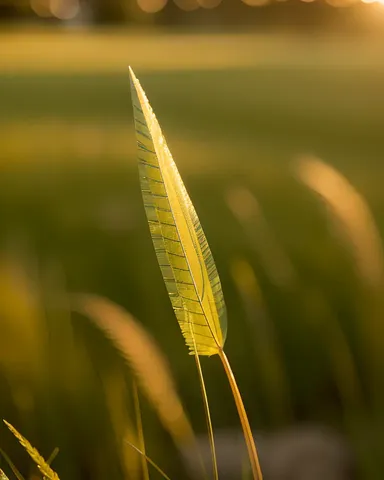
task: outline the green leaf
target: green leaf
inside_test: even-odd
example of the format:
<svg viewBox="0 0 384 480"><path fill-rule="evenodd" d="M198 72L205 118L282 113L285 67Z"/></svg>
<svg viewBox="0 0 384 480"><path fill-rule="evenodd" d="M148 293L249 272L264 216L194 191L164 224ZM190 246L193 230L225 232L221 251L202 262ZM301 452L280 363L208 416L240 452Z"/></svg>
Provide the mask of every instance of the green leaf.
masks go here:
<svg viewBox="0 0 384 480"><path fill-rule="evenodd" d="M227 326L225 305L219 276L205 236L192 203L189 197L157 121L144 92L132 70L130 69L133 106L138 148L138 158L141 186L145 209L156 254L172 305L186 342L192 354L209 355L217 354L224 346Z"/></svg>

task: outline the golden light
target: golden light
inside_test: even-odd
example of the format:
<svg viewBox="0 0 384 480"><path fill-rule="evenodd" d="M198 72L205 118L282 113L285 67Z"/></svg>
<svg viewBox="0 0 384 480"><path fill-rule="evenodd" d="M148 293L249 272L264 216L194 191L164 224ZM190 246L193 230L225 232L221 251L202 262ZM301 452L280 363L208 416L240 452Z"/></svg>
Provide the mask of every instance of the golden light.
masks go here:
<svg viewBox="0 0 384 480"><path fill-rule="evenodd" d="M31 9L40 17L44 18L48 18L52 16L51 10L50 9L49 0L31 0L30 3Z"/></svg>
<svg viewBox="0 0 384 480"><path fill-rule="evenodd" d="M216 7L220 4L222 0L197 0L199 5L203 8L208 9L212 9Z"/></svg>
<svg viewBox="0 0 384 480"><path fill-rule="evenodd" d="M182 10L187 12L196 10L197 9L200 7L199 2L198 4L197 0L174 0L174 3Z"/></svg>
<svg viewBox="0 0 384 480"><path fill-rule="evenodd" d="M365 199L343 175L333 167L313 157L305 157L297 162L296 171L298 178L321 198L327 208L328 217L335 230L348 246L354 256L357 269L363 279L372 287L381 288L384 277L384 252L380 235L373 216L368 204Z"/></svg>
<svg viewBox="0 0 384 480"><path fill-rule="evenodd" d="M359 3L360 0L326 0L326 2L330 5L334 7L341 8L345 8L349 7L354 4Z"/></svg>
<svg viewBox="0 0 384 480"><path fill-rule="evenodd" d="M247 5L253 7L257 7L267 5L269 2L269 0L241 0Z"/></svg>
<svg viewBox="0 0 384 480"><path fill-rule="evenodd" d="M53 16L61 20L70 20L75 18L80 12L80 5L79 0L50 0L50 10Z"/></svg>
<svg viewBox="0 0 384 480"><path fill-rule="evenodd" d="M165 6L167 2L167 0L137 0L137 3L141 10L142 10L147 13L156 13L162 10Z"/></svg>

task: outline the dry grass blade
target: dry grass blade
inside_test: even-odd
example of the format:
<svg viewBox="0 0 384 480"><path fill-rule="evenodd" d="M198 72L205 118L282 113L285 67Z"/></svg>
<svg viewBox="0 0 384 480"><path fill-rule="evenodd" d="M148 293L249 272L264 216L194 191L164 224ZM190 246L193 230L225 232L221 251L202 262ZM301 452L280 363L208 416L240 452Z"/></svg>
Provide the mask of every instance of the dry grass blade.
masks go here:
<svg viewBox="0 0 384 480"><path fill-rule="evenodd" d="M17 439L27 452L31 458L36 464L38 468L44 477L49 480L60 480L56 472L54 472L45 460L40 454L37 449L32 446L29 441L18 432L11 424L4 420L4 422L9 429Z"/></svg>
<svg viewBox="0 0 384 480"><path fill-rule="evenodd" d="M331 218L340 228L356 259L356 264L361 275L370 286L377 288L383 286L384 272L384 254L381 239L371 212L365 200L342 174L333 167L314 157L304 157L296 164L296 171L300 180L308 187L319 195L324 201L331 213Z"/></svg>
<svg viewBox="0 0 384 480"><path fill-rule="evenodd" d="M142 471L144 480L149 480L149 475L148 466L147 462L145 458L146 454L144 433L142 419L140 404L139 395L135 379L132 383L133 400L136 419L137 427L137 431L139 443L140 448L143 453L142 460Z"/></svg>
<svg viewBox="0 0 384 480"><path fill-rule="evenodd" d="M357 272L363 280L362 301L359 306L362 318L360 323L360 327L367 354L365 360L369 370L366 375L371 376L370 384L375 401L380 409L384 398L384 392L380 387L383 376L383 364L382 357L383 345L382 327L382 315L384 279L384 255L382 241L369 206L364 198L343 175L334 168L318 159L311 157L304 157L296 165L296 172L300 180L308 187L320 196L328 209L330 220L337 228L345 242L349 247L354 258Z"/></svg>
<svg viewBox="0 0 384 480"><path fill-rule="evenodd" d="M242 227L249 242L258 255L265 271L273 283L281 287L287 287L293 284L296 278L296 273L293 265L290 259L286 254L264 216L261 208L257 200L253 194L248 188L241 186L237 186L228 190L226 196L226 202L229 208Z"/></svg>
<svg viewBox="0 0 384 480"><path fill-rule="evenodd" d="M104 298L93 295L77 295L75 301L75 308L81 313L88 317L106 334L128 363L137 377L138 383L156 410L163 425L168 431L177 445L191 445L195 442L192 428L177 394L168 363L153 339L134 317L120 307Z"/></svg>

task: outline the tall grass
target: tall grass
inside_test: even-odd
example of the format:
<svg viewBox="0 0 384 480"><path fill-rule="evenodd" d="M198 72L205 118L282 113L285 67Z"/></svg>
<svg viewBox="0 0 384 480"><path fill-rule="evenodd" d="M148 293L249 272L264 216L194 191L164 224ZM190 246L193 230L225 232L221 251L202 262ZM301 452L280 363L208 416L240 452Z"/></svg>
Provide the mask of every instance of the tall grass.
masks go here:
<svg viewBox="0 0 384 480"><path fill-rule="evenodd" d="M378 227L361 227L347 195L340 199L340 192L349 192L343 187L334 190L336 205L341 203L352 223L346 227L335 215L336 209L325 199L326 210L333 229L337 226L339 250L323 227L319 210L303 208L292 200L287 211L305 215L292 221L294 231L283 238L270 235L275 222L281 221L273 207L284 208L286 191L270 190L272 166L257 181L257 189L262 189L260 202L245 220L242 232L236 228L217 199L228 182L219 175L201 180L191 162L188 183L211 233L217 225L217 237L211 237L220 269L231 316L242 319L241 304L236 312L236 300L228 273L231 267L226 263L233 253L242 255L259 281L260 297L282 345L275 354L280 355L289 388L294 421L301 418L298 405L306 412L306 419L325 418L344 430L356 448L362 479L381 480L383 470L381 433L383 424L379 398L383 394L381 369L382 365L382 290L380 279L381 260L375 263L374 257L382 248ZM42 294L39 275L26 275L19 263L1 259L0 403L2 415L20 428L42 452L49 452L55 444L60 446L57 468L62 478L134 478L140 475L139 456L122 439L138 445L132 404L131 373L122 363L121 356L101 331L60 306L52 309L51 292ZM104 170L99 162L94 168L93 189L82 195L87 170L65 169L62 189L47 174L47 165L28 167L24 178L20 170L9 168L2 184L2 202L11 217L11 227L19 228L25 207L31 216L31 225L24 228L39 246L39 262L54 254L64 262L70 288L75 291L86 288L114 298L151 326L173 360L181 353L170 328L162 329L170 314L162 301L163 293L157 286L153 261L146 246L141 211L123 205L136 205L135 181L128 186L130 194L112 195L114 188L126 192L126 171L122 169ZM177 458L143 397L143 419L147 449L168 468ZM267 259L276 260L276 239L295 251L288 261L294 270L295 293L279 295L293 279L279 271L281 264L262 263ZM216 386L210 364L208 370L210 402L215 408L214 421L226 426L228 411L219 379ZM232 329L229 353L240 352L237 362L245 392L250 354L243 352L240 333ZM194 405L192 382L184 383L187 362L181 359L172 366L187 404ZM1 443L27 476L32 470L5 433L0 431ZM355 275L346 279L337 261L344 251L352 253ZM103 231L98 215L100 198L111 207L113 219ZM246 401L253 419L260 415L257 403L249 401L253 380L249 380ZM327 176L313 175L312 182L320 182L325 190L333 185ZM309 251L305 234L306 220L315 231ZM129 218L128 233L113 226L125 215ZM187 159L193 158L198 142L189 141ZM120 126L116 156L121 154L124 142ZM218 153L210 167L212 172L221 167ZM356 211L366 213L368 206L363 194L356 195L366 205ZM300 201L312 201L310 192L300 193ZM75 220L64 215L72 208L77 211ZM355 164L345 165L345 174L353 173ZM260 387L263 398L273 394L268 389ZM242 196L238 195L237 208L241 216ZM270 427L269 419L259 417L265 428ZM201 103L196 106L196 119L201 117ZM223 222L229 233L220 237ZM326 282L330 274L334 280L332 287ZM322 198L323 193L305 183ZM236 274L242 283L247 274ZM268 280L279 288L271 291ZM297 190L288 190L296 200ZM306 351L314 351L313 356L305 357ZM96 182L109 187L97 189ZM10 479L12 473L1 465ZM184 477L178 470L174 478ZM142 302L150 294L151 302ZM245 285L235 286L244 292ZM211 158L205 153L204 163ZM139 302L148 304L138 309ZM308 350L299 347L308 343ZM320 376L315 375L320 364ZM352 410L355 415L343 415Z"/></svg>

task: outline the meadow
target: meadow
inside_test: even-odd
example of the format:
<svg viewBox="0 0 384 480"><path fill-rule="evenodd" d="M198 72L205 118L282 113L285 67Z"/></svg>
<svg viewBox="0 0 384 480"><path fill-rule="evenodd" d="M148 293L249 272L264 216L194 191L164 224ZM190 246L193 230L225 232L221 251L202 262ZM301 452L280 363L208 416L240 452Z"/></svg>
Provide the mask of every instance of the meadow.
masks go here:
<svg viewBox="0 0 384 480"><path fill-rule="evenodd" d="M136 164L136 152L127 64L134 68L158 117L208 238L221 278L228 311L229 335L226 350L232 361L254 431L266 432L305 422L332 426L348 438L357 459L360 479L380 479L384 470L381 438L384 420L380 405L384 395L382 355L383 326L381 243L375 252L368 241L362 264L353 237L349 243L316 195L299 180L299 157L313 154L342 173L370 208L379 234L384 234L384 141L384 58L380 53L379 38L305 37L235 34L154 33L3 31L0 39L0 111L0 233L3 261L1 268L3 333L0 337L0 415L10 421L48 456L55 446L61 447L55 463L62 479L135 478L130 470L135 455L120 443L125 429L131 425L129 390L130 373L103 334L83 318L62 308L62 292L92 292L106 297L127 309L151 332L168 359L182 399L197 432L205 432L205 421L193 359L188 357L155 258L142 203ZM225 378L215 358L203 360L215 428L238 427L238 420ZM148 451L177 478L182 478L176 452L149 404L143 401L143 415ZM26 472L29 464L4 428L0 430L0 444ZM35 293L36 316L23 303L23 284L18 275L22 265ZM357 226L366 229L357 212L350 212ZM373 268L363 266L370 257Z"/></svg>

